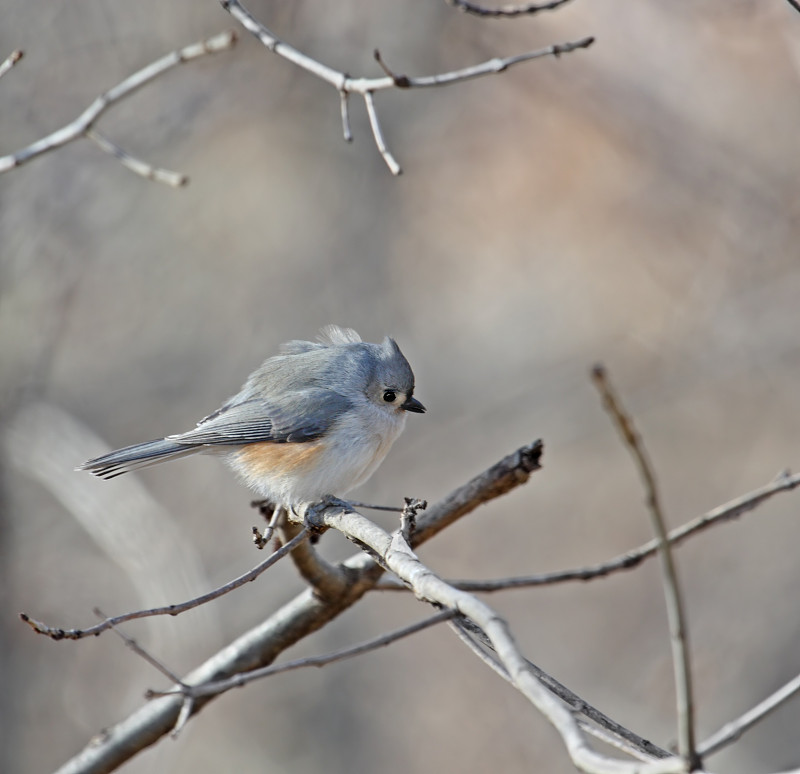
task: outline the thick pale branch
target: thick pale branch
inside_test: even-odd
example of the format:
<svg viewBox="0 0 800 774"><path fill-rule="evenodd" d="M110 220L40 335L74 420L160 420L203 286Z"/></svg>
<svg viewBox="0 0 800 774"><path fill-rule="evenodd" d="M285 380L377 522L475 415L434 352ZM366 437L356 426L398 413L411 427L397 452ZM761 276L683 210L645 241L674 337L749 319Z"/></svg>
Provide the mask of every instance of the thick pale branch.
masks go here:
<svg viewBox="0 0 800 774"><path fill-rule="evenodd" d="M243 635L218 653L185 678L184 682L196 685L229 677L235 674L269 665L282 652L300 640L318 630L353 605L373 587L384 570L371 558L360 551L341 565L351 580L346 592L334 600L322 600L308 589L277 611L264 622ZM96 774L111 771L173 730L185 704L180 697L168 697L155 702L149 702L125 720L107 729L58 770L58 774ZM479 506L527 482L532 472L540 468L542 441L537 441L516 451L453 492L428 510L418 520L413 539L415 544L422 543ZM193 702L190 713L199 712L211 698L204 697Z"/></svg>
<svg viewBox="0 0 800 774"><path fill-rule="evenodd" d="M230 48L236 43L236 34L230 30L168 54L138 71L97 98L80 116L70 123L23 149L0 158L0 174L21 165L42 154L88 135L100 117L111 105L132 93L173 67L207 54L216 53ZM105 151L110 153L123 162L127 168L147 178L173 185L183 185L186 180L184 176L164 170L159 170L134 158L98 135L91 138Z"/></svg>
<svg viewBox="0 0 800 774"><path fill-rule="evenodd" d="M592 369L592 378L602 398L605 409L609 414L633 457L643 482L649 514L657 540L662 572L662 581L668 618L676 689L678 716L678 746L680 754L686 761L691 771L698 770L701 766L695 743L692 679L689 657L688 634L682 598L654 473L643 443L629 415L625 412L610 383L605 370L600 364Z"/></svg>
<svg viewBox="0 0 800 774"><path fill-rule="evenodd" d="M237 0L221 0L222 6L270 51L282 57L333 86L340 95L344 138L351 141L346 95L357 93L364 99L376 147L393 175L400 174L401 168L388 149L384 140L374 102L374 92L395 88L405 89L444 86L478 77L502 72L518 64L540 58L552 56L557 57L578 49L587 48L594 42L594 38L588 37L578 41L553 45L539 50L505 58L495 58L473 66L445 73L421 77L412 77L393 74L382 64L387 76L375 78L353 78L316 60L280 39L258 20ZM559 5L567 0L558 0ZM376 52L376 59L381 62Z"/></svg>

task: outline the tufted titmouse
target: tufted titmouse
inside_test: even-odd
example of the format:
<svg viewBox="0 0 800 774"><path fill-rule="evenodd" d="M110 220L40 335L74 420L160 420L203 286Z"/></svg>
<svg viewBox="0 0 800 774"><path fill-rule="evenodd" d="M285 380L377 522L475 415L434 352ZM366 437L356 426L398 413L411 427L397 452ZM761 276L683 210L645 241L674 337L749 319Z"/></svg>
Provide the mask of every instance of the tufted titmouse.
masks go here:
<svg viewBox="0 0 800 774"><path fill-rule="evenodd" d="M107 479L137 468L200 452L220 454L247 485L275 505L293 506L343 494L367 480L375 470L405 426L405 412L425 413L425 408L414 396L414 374L394 340L388 337L380 344L363 343L356 331L331 325L323 329L318 342L292 341L283 345L280 354L266 360L246 381L241 391L187 432L123 448L84 463L78 470L86 470Z"/></svg>

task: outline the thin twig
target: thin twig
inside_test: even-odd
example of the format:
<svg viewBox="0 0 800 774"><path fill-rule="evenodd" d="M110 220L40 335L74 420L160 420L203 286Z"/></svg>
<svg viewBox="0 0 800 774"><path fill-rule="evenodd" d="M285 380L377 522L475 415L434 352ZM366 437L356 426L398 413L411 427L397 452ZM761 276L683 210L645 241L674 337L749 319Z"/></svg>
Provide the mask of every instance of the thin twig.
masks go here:
<svg viewBox="0 0 800 774"><path fill-rule="evenodd" d="M363 95L375 143L379 153L384 160L392 175L398 176L402 173L402 169L387 147L383 136L374 102L372 91L366 91Z"/></svg>
<svg viewBox="0 0 800 774"><path fill-rule="evenodd" d="M403 513L404 508L400 506L390 506L376 505L355 501L349 501L350 505L354 508L359 509L365 509L390 512Z"/></svg>
<svg viewBox="0 0 800 774"><path fill-rule="evenodd" d="M393 175L400 175L401 168L388 149L384 140L374 102L374 93L385 89L400 88L405 89L443 86L478 77L502 72L518 64L540 58L552 56L556 57L579 49L588 48L595 40L590 36L578 41L553 45L539 50L504 58L495 58L477 65L450 72L417 78L394 75L382 62L378 53L376 57L388 74L382 78L353 78L346 74L312 58L280 39L258 20L237 0L221 0L221 5L264 45L271 52L284 58L334 87L342 100L342 115L345 139L349 141L352 137L349 128L346 98L348 94L358 94L364 99L377 149ZM567 0L557 0L562 3Z"/></svg>
<svg viewBox="0 0 800 774"><path fill-rule="evenodd" d="M696 749L695 738L692 681L689 659L688 634L680 589L654 473L643 443L630 416L626 414L611 385L603 366L597 364L592 371L592 379L603 401L603 405L620 433L638 468L646 493L646 500L653 528L658 541L658 550L661 561L663 589L666 603L675 678L678 716L678 749L691 771L699 769L702 765Z"/></svg>
<svg viewBox="0 0 800 774"><path fill-rule="evenodd" d="M605 562L594 565L539 574L487 580L447 580L450 584L464 591L477 592L491 592L548 585L572 581L588 581L637 567L643 561L655 555L658 549L658 541L655 539ZM671 546L681 545L686 539L714 525L736 518L760 505L777 494L790 491L800 486L800 475L784 472L772 482L726 503L670 531L668 539ZM384 576L376 586L378 590L407 591L407 587L393 578Z"/></svg>
<svg viewBox="0 0 800 774"><path fill-rule="evenodd" d="M350 121L349 112L349 93L342 91L340 94L340 103L343 137L344 141L348 143L352 142L353 138Z"/></svg>
<svg viewBox="0 0 800 774"><path fill-rule="evenodd" d="M322 667L334 662L346 660L381 648L440 623L451 619L459 614L453 610L445 610L416 623L395 630L358 644L325 655L302 658L238 674L225 680L207 682L200 686L188 686L184 683L166 691L147 691L146 698L155 698L174 695L190 695L194 698L217 695L236 687L240 687L256 680L282 673L308 667Z"/></svg>
<svg viewBox="0 0 800 774"><path fill-rule="evenodd" d="M268 544L281 520L283 513L282 508L268 505L266 501L256 501L251 503L251 507L258 507L260 512L264 516L269 516L267 526L263 535L256 525L252 527L253 541L258 550L262 550Z"/></svg>
<svg viewBox="0 0 800 774"><path fill-rule="evenodd" d="M234 31L226 31L168 54L138 71L95 99L83 113L70 123L19 151L0 158L0 173L21 165L42 154L88 135L104 112L116 102L129 95L160 75L178 65L208 54L215 53L232 48L237 39ZM129 169L147 178L175 186L184 184L187 180L184 176L165 170L160 170L135 158L98 134L93 139L97 145L117 158Z"/></svg>
<svg viewBox="0 0 800 774"><path fill-rule="evenodd" d="M508 5L497 8L489 8L463 0L445 0L448 4L465 13L483 18L513 18L524 15L533 15L540 12L554 10L565 4L571 0L553 0L543 3L530 3L518 5Z"/></svg>
<svg viewBox="0 0 800 774"><path fill-rule="evenodd" d="M153 166L135 157L109 140L94 129L87 129L84 135L102 150L115 158L124 166L135 173L145 178L177 188L188 184L189 180L188 176L180 173Z"/></svg>
<svg viewBox="0 0 800 774"><path fill-rule="evenodd" d="M0 77L4 76L11 69L23 58L24 54L22 50L14 50L0 65Z"/></svg>
<svg viewBox="0 0 800 774"><path fill-rule="evenodd" d="M94 626L83 629L63 629L49 626L33 619L25 613L20 613L20 618L30 626L35 632L46 635L55 640L69 639L75 640L98 635L104 631L126 621L161 615L177 615L218 598L254 580L279 560L308 538L308 531L303 529L293 540L282 546L254 568L224 585L196 598L180 603L157 608L136 611L109 618Z"/></svg>
<svg viewBox="0 0 800 774"><path fill-rule="evenodd" d="M698 753L704 756L712 754L737 740L747 731L787 701L800 692L800 675L798 675L751 709L744 713L738 718L726 724L720 729L698 745Z"/></svg>

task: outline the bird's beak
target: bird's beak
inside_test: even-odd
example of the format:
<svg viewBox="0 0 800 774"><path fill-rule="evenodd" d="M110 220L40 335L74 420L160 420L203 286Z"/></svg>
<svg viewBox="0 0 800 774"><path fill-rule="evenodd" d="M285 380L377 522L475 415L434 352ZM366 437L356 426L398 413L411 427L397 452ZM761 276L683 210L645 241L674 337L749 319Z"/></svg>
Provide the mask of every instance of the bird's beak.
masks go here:
<svg viewBox="0 0 800 774"><path fill-rule="evenodd" d="M417 413L425 413L426 409L422 403L415 398L409 397L400 407L406 411Z"/></svg>

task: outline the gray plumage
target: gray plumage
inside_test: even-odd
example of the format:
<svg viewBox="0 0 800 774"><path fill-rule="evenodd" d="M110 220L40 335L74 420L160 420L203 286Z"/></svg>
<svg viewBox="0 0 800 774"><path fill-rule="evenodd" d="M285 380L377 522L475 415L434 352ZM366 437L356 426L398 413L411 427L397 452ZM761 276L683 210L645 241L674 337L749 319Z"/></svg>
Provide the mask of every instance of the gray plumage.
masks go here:
<svg viewBox="0 0 800 774"><path fill-rule="evenodd" d="M362 438L374 447L374 457L361 464L362 451L349 470L336 462L337 476L331 473L330 480L341 488L348 478L360 481L376 467L403 426L405 411L422 412L425 408L413 397L414 374L396 343L388 337L380 345L362 342L355 330L327 326L318 342L292 341L283 345L280 354L267 360L251 374L239 392L187 432L123 448L84 463L80 468L105 478L111 478L132 469L203 451L225 454L230 464L258 490L272 494L275 487L269 481L262 486L240 466L234 451L253 443L300 444L313 442L341 429L347 443L341 446L346 452ZM295 486L284 485L280 491L293 492L302 490L297 481ZM314 492L324 483L324 476L317 474ZM373 442L372 426L380 443Z"/></svg>

